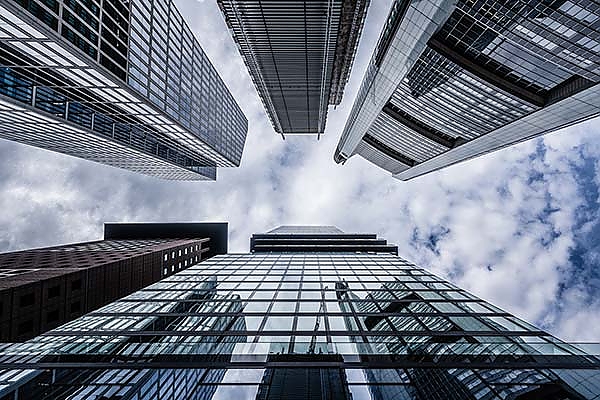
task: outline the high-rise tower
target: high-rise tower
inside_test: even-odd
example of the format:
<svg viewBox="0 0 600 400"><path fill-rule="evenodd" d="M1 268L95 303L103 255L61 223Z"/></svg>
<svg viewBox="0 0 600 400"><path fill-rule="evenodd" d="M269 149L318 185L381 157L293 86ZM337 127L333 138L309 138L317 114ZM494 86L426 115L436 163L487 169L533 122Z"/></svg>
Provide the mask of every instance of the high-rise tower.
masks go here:
<svg viewBox="0 0 600 400"><path fill-rule="evenodd" d="M184 223L180 224L106 224L104 240L4 253L0 254L0 342L25 341L121 298L214 255L227 253L227 223Z"/></svg>
<svg viewBox="0 0 600 400"><path fill-rule="evenodd" d="M325 129L328 105L339 105L351 68L370 0L264 1L230 0L217 0L230 30L243 58L275 131L283 136L289 134L321 134Z"/></svg>
<svg viewBox="0 0 600 400"><path fill-rule="evenodd" d="M404 181L486 153L592 118L600 113L600 3L588 0L508 1L504 0L458 1L438 0L430 2L395 0L333 158L339 163L358 154Z"/></svg>
<svg viewBox="0 0 600 400"><path fill-rule="evenodd" d="M2 0L0 4L0 138L6 139L166 179L193 180L215 180L217 167L239 166L247 131L247 119L203 51L172 0L145 1L141 0L28 0L16 1Z"/></svg>
<svg viewBox="0 0 600 400"><path fill-rule="evenodd" d="M535 399L564 400L597 399L600 394L600 359L578 347L562 341L397 256L397 248L374 235L347 234L334 227L285 227L252 236L251 253L217 255L23 344L0 345L0 394L0 398L73 399L93 398L144 399L391 399L425 400L438 399Z"/></svg>

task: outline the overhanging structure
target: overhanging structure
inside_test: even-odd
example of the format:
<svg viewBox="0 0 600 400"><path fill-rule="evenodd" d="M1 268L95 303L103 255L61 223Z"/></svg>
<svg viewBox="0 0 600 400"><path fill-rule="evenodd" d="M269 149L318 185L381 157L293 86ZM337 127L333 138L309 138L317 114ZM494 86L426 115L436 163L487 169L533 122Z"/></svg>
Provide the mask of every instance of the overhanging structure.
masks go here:
<svg viewBox="0 0 600 400"><path fill-rule="evenodd" d="M281 134L321 134L325 129L328 105L339 105L351 68L370 0L267 1L217 0L226 21L255 85L275 131Z"/></svg>
<svg viewBox="0 0 600 400"><path fill-rule="evenodd" d="M336 163L342 163L357 154L393 174L396 178L407 180L448 166L600 115L600 4L591 0L513 1L494 0L476 1L461 1L438 0L427 2L395 0L334 155Z"/></svg>

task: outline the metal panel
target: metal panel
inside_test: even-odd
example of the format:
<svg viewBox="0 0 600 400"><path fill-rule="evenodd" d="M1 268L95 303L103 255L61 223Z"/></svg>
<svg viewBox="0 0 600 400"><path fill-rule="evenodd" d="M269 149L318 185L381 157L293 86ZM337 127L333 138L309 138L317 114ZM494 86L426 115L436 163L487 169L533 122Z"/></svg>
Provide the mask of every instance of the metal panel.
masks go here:
<svg viewBox="0 0 600 400"><path fill-rule="evenodd" d="M278 1L217 0L228 26L249 70L250 74L276 132L286 134L322 133L325 128L328 104L339 104L353 61L369 1L362 0Z"/></svg>

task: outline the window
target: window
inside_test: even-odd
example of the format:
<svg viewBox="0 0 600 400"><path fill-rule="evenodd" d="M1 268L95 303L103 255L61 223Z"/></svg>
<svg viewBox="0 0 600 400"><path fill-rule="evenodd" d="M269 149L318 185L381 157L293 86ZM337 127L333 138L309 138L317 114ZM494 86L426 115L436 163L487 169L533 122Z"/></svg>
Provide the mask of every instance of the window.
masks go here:
<svg viewBox="0 0 600 400"><path fill-rule="evenodd" d="M54 311L49 311L46 316L46 323L49 324L55 322L59 319L59 311L57 310L52 310Z"/></svg>
<svg viewBox="0 0 600 400"><path fill-rule="evenodd" d="M59 285L55 285L57 286L50 287L48 290L48 298L51 299L57 297L59 297L61 293L61 290Z"/></svg>
<svg viewBox="0 0 600 400"><path fill-rule="evenodd" d="M33 305L35 302L35 294L33 293L28 293L30 294L23 295L20 297L19 304L20 307L25 307Z"/></svg>
<svg viewBox="0 0 600 400"><path fill-rule="evenodd" d="M81 303L80 301L76 301L76 302L71 303L71 313L79 313L81 310Z"/></svg>
<svg viewBox="0 0 600 400"><path fill-rule="evenodd" d="M71 289L72 291L76 291L81 290L82 283L81 279L77 279L79 280L72 281L71 284Z"/></svg>
<svg viewBox="0 0 600 400"><path fill-rule="evenodd" d="M19 324L17 328L17 335L21 335L32 332L34 327L33 320L28 320Z"/></svg>

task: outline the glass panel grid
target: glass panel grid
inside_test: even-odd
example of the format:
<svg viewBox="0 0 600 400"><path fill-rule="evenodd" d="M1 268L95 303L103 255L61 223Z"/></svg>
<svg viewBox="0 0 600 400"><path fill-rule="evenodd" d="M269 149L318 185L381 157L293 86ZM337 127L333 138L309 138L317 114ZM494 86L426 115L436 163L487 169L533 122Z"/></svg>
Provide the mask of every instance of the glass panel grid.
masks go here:
<svg viewBox="0 0 600 400"><path fill-rule="evenodd" d="M188 396L192 398L213 398L232 393L243 393L240 398L259 398L273 388L281 373L296 374L300 369L283 367L281 362L301 362L303 357L334 361L343 369L319 367L319 360L309 364L320 373L334 374L350 393L363 393L374 399L401 393L408 399L423 399L416 392L428 393L427 398L446 398L452 393L463 393L463 398L501 398L543 390L572 390L577 379L585 380L587 387L599 388L595 375L596 361L585 353L492 306L436 276L396 256L380 254L329 253L309 254L222 254L204 261L24 344L3 347L4 362L15 356L22 367L53 361L59 354L62 362L71 359L81 364L82 369L57 368L53 388L69 388L72 398L120 392L126 399L134 393L141 398ZM144 369L106 368L105 358L117 357L141 365ZM45 382L49 378L42 372L24 372L32 382ZM1 384L14 385L15 370L0 374ZM169 369L176 365L187 365L186 369ZM301 373L312 374L310 366ZM441 386L427 382L447 382Z"/></svg>

